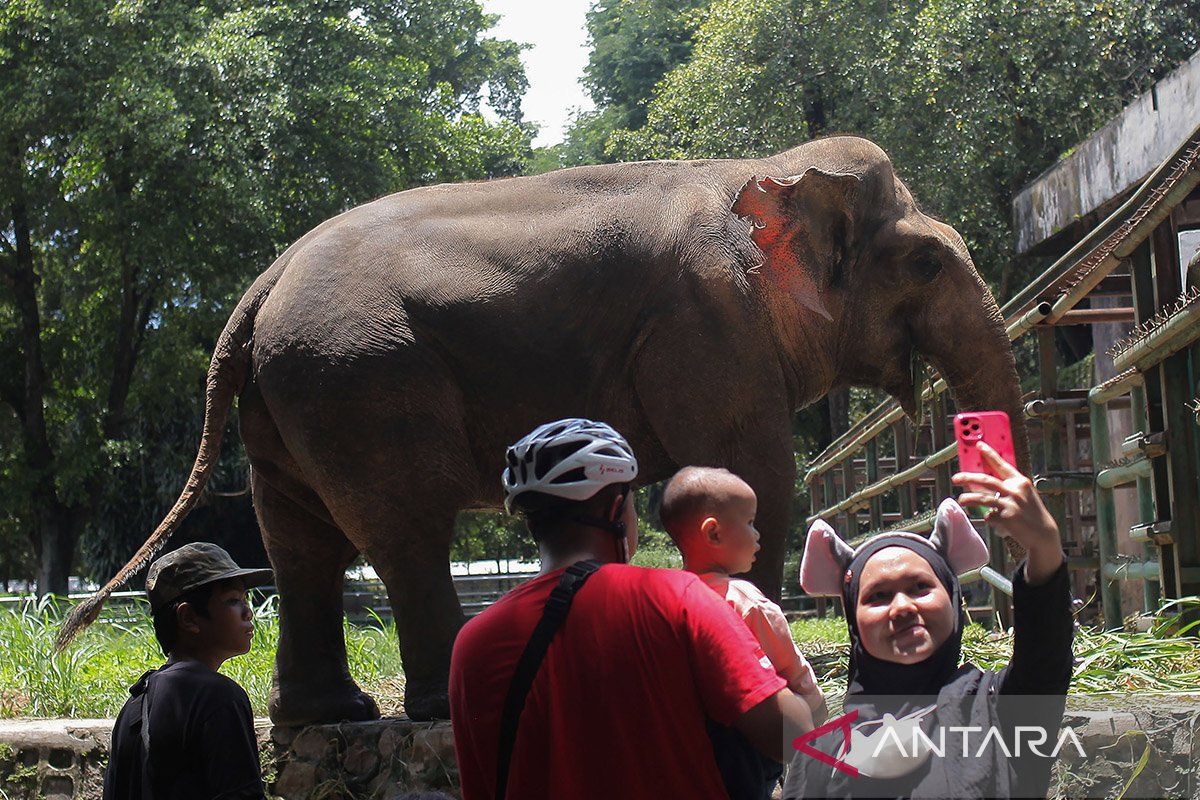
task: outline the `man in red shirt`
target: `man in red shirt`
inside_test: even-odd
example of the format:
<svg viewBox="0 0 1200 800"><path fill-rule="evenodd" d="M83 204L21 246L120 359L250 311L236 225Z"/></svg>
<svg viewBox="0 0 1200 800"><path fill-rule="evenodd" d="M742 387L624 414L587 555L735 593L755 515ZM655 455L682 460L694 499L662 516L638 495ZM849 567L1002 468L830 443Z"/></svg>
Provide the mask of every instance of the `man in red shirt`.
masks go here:
<svg viewBox="0 0 1200 800"><path fill-rule="evenodd" d="M637 521L630 490L638 465L624 438L603 423L572 419L543 425L509 449L505 473L506 508L520 510L539 545L543 571L463 626L454 645L450 679L451 711L464 800L482 800L504 795L512 799L727 798L706 728L706 720L737 728L765 754L782 761L785 744L813 727L807 705L786 688L744 623L723 600L689 572L639 568L627 564L637 544ZM565 568L590 560L603 565L581 585L536 671L520 714L507 771L500 768L501 719L517 665Z"/></svg>

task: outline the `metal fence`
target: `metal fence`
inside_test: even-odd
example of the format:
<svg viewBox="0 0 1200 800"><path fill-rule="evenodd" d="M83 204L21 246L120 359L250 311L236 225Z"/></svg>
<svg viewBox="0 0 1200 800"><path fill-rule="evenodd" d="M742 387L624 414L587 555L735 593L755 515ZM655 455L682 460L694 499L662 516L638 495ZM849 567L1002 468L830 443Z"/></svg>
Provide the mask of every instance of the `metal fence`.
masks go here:
<svg viewBox="0 0 1200 800"><path fill-rule="evenodd" d="M1141 581L1143 610L1153 609L1160 599L1200 595L1200 455L1196 423L1196 379L1200 374L1200 290L1184 286L1178 247L1180 208L1200 183L1200 127L1121 206L1003 307L1009 338L1036 337L1038 390L1025 397L1037 486L1060 525L1072 569L1093 575L1105 625L1116 628L1123 620L1119 581ZM937 500L951 494L950 478L957 455L947 418L952 412L942 379L924 389L927 425L915 425L893 400L879 405L820 454L804 476L815 510L806 522L822 518L839 526L851 537L886 529L929 530ZM1054 330L1055 326L1133 322L1133 332L1108 353L1096 353L1096 359L1109 359L1116 376L1087 390L1059 390ZM1000 539L981 522L977 524L990 541L994 561L981 576L994 587L993 604L1007 621L1002 574L1009 568ZM1129 409L1134 435L1118 443L1109 442L1108 410ZM1139 523L1124 531L1115 530L1116 504L1135 503ZM1142 544L1139 557L1118 554L1118 535ZM1114 308L1084 302L1100 298L1127 298Z"/></svg>

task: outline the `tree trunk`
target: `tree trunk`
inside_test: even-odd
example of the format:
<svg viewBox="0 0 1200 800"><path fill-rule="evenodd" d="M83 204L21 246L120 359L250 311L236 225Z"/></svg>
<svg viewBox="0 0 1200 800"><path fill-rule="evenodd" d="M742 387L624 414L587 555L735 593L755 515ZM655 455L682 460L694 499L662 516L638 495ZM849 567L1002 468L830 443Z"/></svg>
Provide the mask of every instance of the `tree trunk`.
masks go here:
<svg viewBox="0 0 1200 800"><path fill-rule="evenodd" d="M829 412L830 432L833 440L849 430L850 425L849 418L849 388L844 388L830 392L827 396Z"/></svg>
<svg viewBox="0 0 1200 800"><path fill-rule="evenodd" d="M81 518L67 509L39 509L39 531L40 543L38 565L37 590L39 597L51 594L65 597L68 592L68 578L70 574Z"/></svg>
<svg viewBox="0 0 1200 800"><path fill-rule="evenodd" d="M48 433L44 414L46 383L40 336L41 330L37 290L39 279L34 264L31 229L26 205L18 183L16 197L10 208L17 252L2 275L12 291L19 319L22 354L24 358L24 386L19 410L25 463L34 477L31 493L38 525L37 538L34 543L39 563L38 596L52 592L65 594L77 532L76 516L59 500L55 479L55 460Z"/></svg>

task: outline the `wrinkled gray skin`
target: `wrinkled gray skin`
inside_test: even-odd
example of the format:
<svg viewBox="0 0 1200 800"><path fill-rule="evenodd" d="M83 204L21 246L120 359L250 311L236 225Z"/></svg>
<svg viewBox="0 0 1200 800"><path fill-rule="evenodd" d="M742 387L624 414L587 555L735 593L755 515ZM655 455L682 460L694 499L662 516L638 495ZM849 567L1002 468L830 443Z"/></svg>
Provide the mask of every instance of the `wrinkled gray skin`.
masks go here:
<svg viewBox="0 0 1200 800"><path fill-rule="evenodd" d="M565 170L534 177L413 189L361 206L325 223L296 243L251 287L223 334L210 373L206 439L186 496L207 475L232 394L240 384L241 429L253 469L254 500L280 593L282 631L269 714L279 724L374 717L377 709L347 673L342 627L342 572L358 553L364 554L385 582L396 618L407 680L406 711L413 718L447 717L446 682L453 640L462 618L448 569L453 520L461 508L498 508L504 448L540 423L573 415L608 421L628 438L641 462L643 482L659 481L684 464L722 465L745 478L757 493L762 548L751 577L771 596L779 592L795 470L791 430L792 412L847 384L885 389L914 411L910 356L915 347L948 379L961 409L1000 408L1021 424L1019 392L1012 354L997 307L955 230L920 213L882 149L858 137L817 140L766 159L618 164ZM797 182L747 181L803 175Z"/></svg>

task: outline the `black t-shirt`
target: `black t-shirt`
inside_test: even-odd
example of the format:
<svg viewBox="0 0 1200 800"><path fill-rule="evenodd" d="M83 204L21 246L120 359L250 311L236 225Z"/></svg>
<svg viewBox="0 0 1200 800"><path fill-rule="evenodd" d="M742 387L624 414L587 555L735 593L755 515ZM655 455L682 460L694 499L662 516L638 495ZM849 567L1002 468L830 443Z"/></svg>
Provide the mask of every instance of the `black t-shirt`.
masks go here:
<svg viewBox="0 0 1200 800"><path fill-rule="evenodd" d="M104 783L103 800L203 800L263 798L264 794L250 702L245 691L235 682L198 662L183 660L144 674L135 684L114 725L109 764ZM144 758L143 718L148 722L149 759Z"/></svg>

